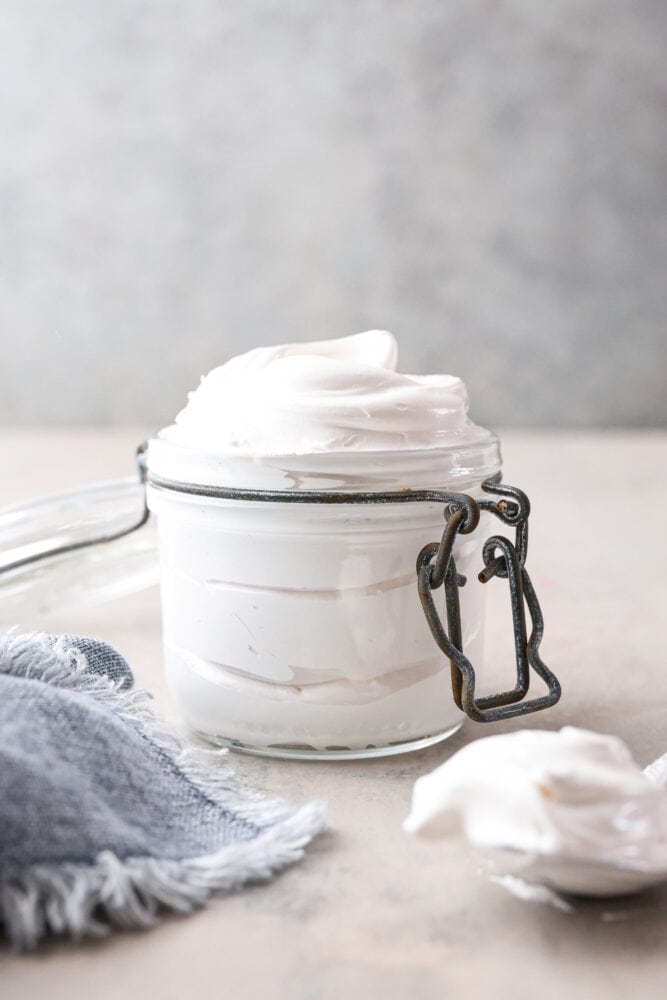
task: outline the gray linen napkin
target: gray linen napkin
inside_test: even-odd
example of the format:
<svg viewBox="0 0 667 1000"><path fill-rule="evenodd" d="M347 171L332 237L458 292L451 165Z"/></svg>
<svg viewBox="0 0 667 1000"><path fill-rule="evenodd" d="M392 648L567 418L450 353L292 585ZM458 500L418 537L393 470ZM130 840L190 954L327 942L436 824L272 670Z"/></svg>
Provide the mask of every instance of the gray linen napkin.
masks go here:
<svg viewBox="0 0 667 1000"><path fill-rule="evenodd" d="M164 911L188 912L202 905L214 890L237 888L247 881L263 879L302 856L305 846L324 826L324 805L318 801L296 808L243 789L220 758L222 752L190 747L147 707L148 693L135 689L132 672L122 656L105 643L83 637L0 634L0 925L14 949L32 948L49 934L77 938L107 934L111 928L151 927Z"/></svg>

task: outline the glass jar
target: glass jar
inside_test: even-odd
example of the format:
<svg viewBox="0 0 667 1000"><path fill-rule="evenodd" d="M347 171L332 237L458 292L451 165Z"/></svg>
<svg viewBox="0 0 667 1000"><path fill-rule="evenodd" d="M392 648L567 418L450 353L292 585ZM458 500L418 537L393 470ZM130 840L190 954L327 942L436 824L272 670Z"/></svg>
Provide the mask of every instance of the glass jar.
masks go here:
<svg viewBox="0 0 667 1000"><path fill-rule="evenodd" d="M436 644L424 618L414 566L419 552L443 534L443 503L437 490L482 498L482 483L500 471L499 442L489 431L458 446L420 451L289 456L261 460L223 458L173 443L168 428L148 442L147 504L158 521L165 661L169 687L183 717L194 731L233 747L276 756L363 757L402 752L442 740L458 729L464 714L452 699L450 664ZM484 588L474 586L461 589L461 646L476 664L483 660ZM456 569L461 576L472 576L482 563L483 531L458 536L455 546Z"/></svg>

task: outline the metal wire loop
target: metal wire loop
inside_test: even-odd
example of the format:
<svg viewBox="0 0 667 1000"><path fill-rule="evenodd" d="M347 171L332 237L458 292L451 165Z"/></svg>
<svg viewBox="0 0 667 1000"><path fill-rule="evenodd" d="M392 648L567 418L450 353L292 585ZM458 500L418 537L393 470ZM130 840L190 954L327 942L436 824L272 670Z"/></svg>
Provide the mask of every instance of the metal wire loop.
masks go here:
<svg viewBox="0 0 667 1000"><path fill-rule="evenodd" d="M479 500L480 509L491 511L504 523L513 527L517 527L528 520L531 508L528 496L521 489L500 482L501 473L497 473L482 484L482 490L488 493L494 493L502 498L498 500Z"/></svg>
<svg viewBox="0 0 667 1000"><path fill-rule="evenodd" d="M501 500L478 500L478 508L492 513L505 523L515 527L515 543L500 535L491 536L483 546L484 568L478 576L483 584L495 576L508 579L511 601L516 673L514 688L489 696L475 698L476 677L474 668L463 651L459 589L466 580L457 573L454 552L456 537L467 523L463 508L455 504L447 506L445 512L447 523L440 542L423 546L417 561L418 588L426 618L436 643L450 660L454 701L475 721L488 722L518 716L550 707L560 699L561 689L558 680L540 658L539 649L543 633L543 620L539 603L525 566L528 540L527 521L530 511L529 498L519 489L500 483L498 474L482 484L483 492L497 494ZM524 700L529 688L530 668L547 684L547 694L530 700ZM436 607L433 592L444 585L446 630ZM527 635L526 610L531 620L531 634Z"/></svg>

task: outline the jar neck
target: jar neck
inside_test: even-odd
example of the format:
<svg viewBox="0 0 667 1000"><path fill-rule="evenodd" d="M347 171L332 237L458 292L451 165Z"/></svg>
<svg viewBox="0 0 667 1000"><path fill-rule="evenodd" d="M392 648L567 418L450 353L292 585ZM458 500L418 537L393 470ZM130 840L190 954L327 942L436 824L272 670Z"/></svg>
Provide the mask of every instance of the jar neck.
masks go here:
<svg viewBox="0 0 667 1000"><path fill-rule="evenodd" d="M149 439L146 461L149 471L157 476L177 482L233 488L270 490L375 491L410 489L435 489L447 486L461 490L494 474L501 468L500 444L496 435L478 427L479 436L428 449L409 449L389 451L354 451L256 457L213 453L184 446L170 438L169 427Z"/></svg>

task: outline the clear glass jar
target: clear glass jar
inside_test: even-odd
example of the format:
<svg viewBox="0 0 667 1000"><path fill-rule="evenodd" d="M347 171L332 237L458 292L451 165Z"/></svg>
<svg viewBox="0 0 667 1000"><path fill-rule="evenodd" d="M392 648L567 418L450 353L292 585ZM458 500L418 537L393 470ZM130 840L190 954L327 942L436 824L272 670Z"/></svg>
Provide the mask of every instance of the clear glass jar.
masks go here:
<svg viewBox="0 0 667 1000"><path fill-rule="evenodd" d="M441 540L444 523L442 502L327 503L325 495L343 491L395 492L435 489L481 496L481 482L501 469L498 440L488 432L455 446L424 451L291 456L257 462L250 459L227 460L172 443L168 428L148 443L147 503L158 521L165 661L169 687L183 717L193 730L228 745L265 754L324 758L376 756L419 748L446 738L458 729L464 716L453 700L450 664L436 645L426 623L417 588L416 559L424 545ZM467 655L477 663L483 659L484 587L461 589L462 640ZM457 538L455 552L458 572L474 575L482 563L483 530ZM212 491L243 490L319 491L321 501L291 502L205 494L208 486Z"/></svg>

